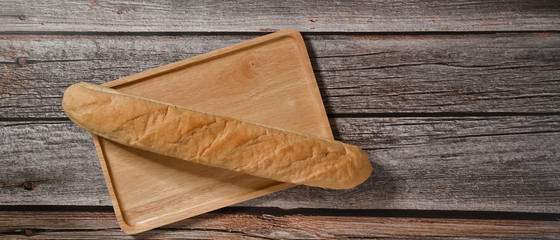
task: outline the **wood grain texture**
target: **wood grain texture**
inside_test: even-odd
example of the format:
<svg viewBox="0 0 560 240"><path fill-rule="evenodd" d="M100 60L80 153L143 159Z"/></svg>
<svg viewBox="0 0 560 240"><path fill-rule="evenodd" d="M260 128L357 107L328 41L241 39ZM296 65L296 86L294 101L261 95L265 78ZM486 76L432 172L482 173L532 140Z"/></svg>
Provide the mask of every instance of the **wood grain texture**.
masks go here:
<svg viewBox="0 0 560 240"><path fill-rule="evenodd" d="M340 191L300 186L239 204L238 206L297 208L382 209L464 210L493 211L540 212L559 213L560 183L557 175L560 170L560 116L504 116L500 117L467 117L373 118L333 118L331 123L337 138L345 142L358 145L367 151L374 166L373 175L368 181L354 189ZM89 134L68 122L2 122L0 130L1 155L5 156L0 171L0 205L111 205ZM26 190L25 183L32 183L32 189Z"/></svg>
<svg viewBox="0 0 560 240"><path fill-rule="evenodd" d="M560 34L533 34L411 35L407 36L379 35L348 36L344 35L307 35L306 41L325 105L329 113L383 113L482 112L516 112L533 113L560 112ZM4 35L0 37L0 118L55 117L65 117L60 105L62 93L67 86L80 81L102 83L234 44L255 37L250 35L185 36L35 36Z"/></svg>
<svg viewBox="0 0 560 240"><path fill-rule="evenodd" d="M26 205L38 206L39 212L0 211L0 238L19 239L35 238L80 239L117 238L132 239L120 230L112 212L83 212L72 208L63 212L41 211L40 205L79 206L98 206L109 211L111 204L89 134L67 121L60 107L61 94L67 86L80 81L102 83L250 39L261 33L293 28L303 31L326 107L338 139L364 147L374 162L375 172L370 180L356 189L345 191L332 191L301 186L239 204L244 209L234 213L211 213L189 219L143 234L137 238L298 238L443 238L554 239L560 236L558 221L462 219L456 210L535 212L560 213L560 207L560 118L560 34L560 0L423 1L237 1L233 2L179 1L78 1L44 0L18 1L0 0L0 173L0 205L5 209ZM453 218L378 217L363 215L331 215L330 207L346 213L351 209L405 209L450 210ZM314 211L311 215L255 213L254 206L290 208L325 208L326 216ZM366 116L410 116L387 118Z"/></svg>
<svg viewBox="0 0 560 240"><path fill-rule="evenodd" d="M0 31L5 32L53 31L62 32L246 32L266 32L289 28L296 28L301 31L324 32L388 32L417 31L489 31L560 30L559 2L552 0L532 1L528 0L456 1L380 1L307 1L238 1L218 2L190 1L186 3L179 1L160 1L150 0L131 2L97 0L70 2L58 0L51 1L39 0L16 2L5 0L0 2Z"/></svg>
<svg viewBox="0 0 560 240"><path fill-rule="evenodd" d="M184 220L147 232L132 236L127 235L118 229L118 225L113 213L107 212L10 212L2 211L0 215L0 237L22 239L34 238L79 239L87 239L96 237L125 239L142 238L190 238L267 239L308 239L385 238L431 238L447 238L451 237L465 239L494 238L502 239L555 238L560 235L560 221L523 220L467 219L355 216L314 216L294 214L284 215L274 215L266 212L258 213L209 213Z"/></svg>

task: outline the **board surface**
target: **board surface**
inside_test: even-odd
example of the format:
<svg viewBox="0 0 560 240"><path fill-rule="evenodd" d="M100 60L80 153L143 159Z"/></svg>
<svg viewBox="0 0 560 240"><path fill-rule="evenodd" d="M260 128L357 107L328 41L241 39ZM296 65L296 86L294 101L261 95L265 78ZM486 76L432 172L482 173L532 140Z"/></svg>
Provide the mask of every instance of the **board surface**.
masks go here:
<svg viewBox="0 0 560 240"><path fill-rule="evenodd" d="M302 36L296 30L285 30L178 62L103 84L125 92L223 115L303 132L329 138L333 137ZM93 135L94 141L119 224L126 233L136 233L284 189L293 185L197 164L124 146Z"/></svg>

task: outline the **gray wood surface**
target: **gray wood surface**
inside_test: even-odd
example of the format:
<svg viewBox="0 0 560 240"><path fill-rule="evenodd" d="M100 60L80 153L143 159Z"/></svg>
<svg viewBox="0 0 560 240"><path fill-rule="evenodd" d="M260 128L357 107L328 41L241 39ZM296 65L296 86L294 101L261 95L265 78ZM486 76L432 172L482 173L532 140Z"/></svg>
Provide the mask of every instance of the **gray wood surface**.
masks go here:
<svg viewBox="0 0 560 240"><path fill-rule="evenodd" d="M339 118L332 119L332 125L338 139L364 148L372 160L375 169L370 179L356 188L348 190L330 190L301 186L255 199L238 205L245 206L296 208L384 209L456 210L487 211L540 212L560 213L560 184L558 177L560 166L560 116L504 116L497 117ZM110 202L96 155L89 134L68 121L16 121L12 122L0 122L0 145L4 146L0 151L0 155L4 156L3 163L0 167L0 205L96 205L109 206Z"/></svg>
<svg viewBox="0 0 560 240"><path fill-rule="evenodd" d="M341 35L306 35L306 40L328 113L399 113L468 112L522 112L527 113L560 112L560 34L544 34L538 33L524 34L512 33L508 34L419 35L412 36L370 35L351 36ZM0 35L0 96L0 118L65 117L60 105L62 93L67 86L80 81L102 83L251 39L254 35L182 36L114 36Z"/></svg>
<svg viewBox="0 0 560 240"><path fill-rule="evenodd" d="M0 237L7 238L27 239L29 238L80 239L97 237L126 239L147 238L178 238L215 239L219 238L236 239L335 239L358 238L364 239L381 238L407 238L445 238L478 239L482 238L515 239L552 238L560 236L560 221L506 220L462 219L395 217L345 216L274 215L266 213L209 213L188 219L154 230L134 236L128 236L120 231L113 212L10 212L2 211L0 215Z"/></svg>
<svg viewBox="0 0 560 240"><path fill-rule="evenodd" d="M68 121L61 109L61 95L67 86L80 81L102 83L244 41L266 33L293 27L303 32L324 102L337 139L365 148L375 167L372 177L355 189L339 191L300 186L242 203L236 207L191 218L136 236L140 238L298 238L487 238L510 239L559 238L560 182L560 0L391 1L198 1L124 1L0 0L0 238L16 239L39 238L130 238L118 228L98 161L89 134ZM375 216L375 211L421 210L418 218L408 211L401 217ZM523 218L524 213L553 213L555 217ZM438 210L449 211L446 217L434 218ZM467 215L479 212L484 219L475 219ZM522 212L514 216L502 212Z"/></svg>
<svg viewBox="0 0 560 240"><path fill-rule="evenodd" d="M392 32L415 31L541 31L560 30L559 3L555 0L546 0L532 1L528 0L450 1L402 1L365 0L357 1L276 1L272 0L260 1L218 1L214 2L196 1L119 1L64 1L60 0L50 1L41 0L25 1L16 1L2 0L0 4L0 22L0 32L21 32L38 31L77 32L245 32L274 31L287 28L296 28L302 31L325 32Z"/></svg>

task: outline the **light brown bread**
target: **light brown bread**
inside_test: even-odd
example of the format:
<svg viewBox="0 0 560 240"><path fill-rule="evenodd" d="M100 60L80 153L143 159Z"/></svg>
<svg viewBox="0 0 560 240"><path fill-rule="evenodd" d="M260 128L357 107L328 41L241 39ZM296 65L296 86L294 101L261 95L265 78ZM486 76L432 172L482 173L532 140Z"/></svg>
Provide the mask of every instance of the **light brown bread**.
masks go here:
<svg viewBox="0 0 560 240"><path fill-rule="evenodd" d="M313 136L274 127L218 115L128 94L98 85L83 82L70 86L65 92L62 105L69 118L79 126L97 135L125 145L197 163L231 170L284 182L336 189L353 188L367 179L371 173L372 167L368 157L359 147L328 139Z"/></svg>

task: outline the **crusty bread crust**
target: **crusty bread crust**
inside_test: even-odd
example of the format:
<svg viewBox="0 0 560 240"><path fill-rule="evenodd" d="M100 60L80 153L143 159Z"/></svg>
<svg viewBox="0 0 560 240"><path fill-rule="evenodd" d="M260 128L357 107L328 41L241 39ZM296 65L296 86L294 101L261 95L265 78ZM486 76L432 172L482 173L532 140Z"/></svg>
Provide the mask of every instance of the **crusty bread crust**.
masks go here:
<svg viewBox="0 0 560 240"><path fill-rule="evenodd" d="M97 135L125 145L197 163L231 170L284 182L336 189L352 188L365 181L371 173L372 167L368 157L359 147L332 140L274 127L196 110L125 93L98 85L82 82L70 86L65 92L62 105L69 118L79 126Z"/></svg>

